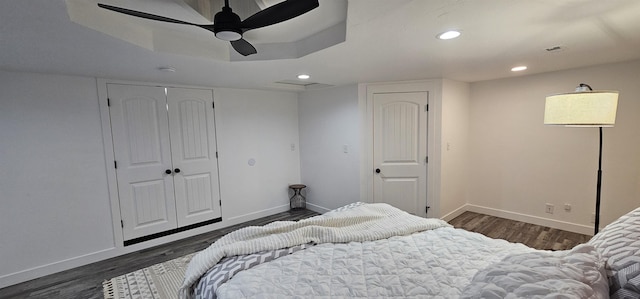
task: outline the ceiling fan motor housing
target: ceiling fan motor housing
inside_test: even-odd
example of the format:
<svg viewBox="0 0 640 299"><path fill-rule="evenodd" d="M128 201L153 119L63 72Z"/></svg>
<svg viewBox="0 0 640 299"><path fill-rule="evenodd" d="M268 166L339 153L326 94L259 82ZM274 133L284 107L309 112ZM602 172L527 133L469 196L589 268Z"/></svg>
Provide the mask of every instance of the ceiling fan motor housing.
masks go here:
<svg viewBox="0 0 640 299"><path fill-rule="evenodd" d="M238 40L242 38L242 31L240 27L241 22L240 18L237 14L233 13L230 7L223 7L222 11L215 14L214 21L214 32L216 37L223 40L229 41L233 41Z"/></svg>

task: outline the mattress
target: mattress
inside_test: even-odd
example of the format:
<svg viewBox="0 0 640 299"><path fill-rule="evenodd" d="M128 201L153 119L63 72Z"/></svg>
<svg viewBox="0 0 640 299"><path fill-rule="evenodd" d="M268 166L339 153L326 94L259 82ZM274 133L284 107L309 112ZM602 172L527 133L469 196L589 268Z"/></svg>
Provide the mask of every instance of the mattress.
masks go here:
<svg viewBox="0 0 640 299"><path fill-rule="evenodd" d="M343 244L321 244L255 267L237 274L217 290L217 298L421 298L458 298L477 271L501 260L509 254L530 252L534 250L521 244L509 243L503 240L490 239L478 234L452 228L440 228L405 236L400 236L369 242L354 242Z"/></svg>
<svg viewBox="0 0 640 299"><path fill-rule="evenodd" d="M277 250L309 243L322 244L329 243L340 244L352 242L362 242L386 239L441 227L451 227L445 222L438 219L428 219L412 215L386 204L368 204L364 205L355 205L349 208L328 212L324 214L295 222L289 221L278 221L259 227L252 226L243 228L228 234L221 238L204 250L194 256L186 269L184 282L179 290L179 298L193 298L193 290L196 283L209 269L216 266L223 258L257 253L262 251Z"/></svg>
<svg viewBox="0 0 640 299"><path fill-rule="evenodd" d="M290 247L225 258L212 268L194 285L192 296L197 298L439 298L608 298L608 289L603 260L592 245L583 244L573 250L553 252L538 250L525 246L442 225L428 229L378 239L353 242L313 242ZM335 213L328 213L327 217L333 217Z"/></svg>

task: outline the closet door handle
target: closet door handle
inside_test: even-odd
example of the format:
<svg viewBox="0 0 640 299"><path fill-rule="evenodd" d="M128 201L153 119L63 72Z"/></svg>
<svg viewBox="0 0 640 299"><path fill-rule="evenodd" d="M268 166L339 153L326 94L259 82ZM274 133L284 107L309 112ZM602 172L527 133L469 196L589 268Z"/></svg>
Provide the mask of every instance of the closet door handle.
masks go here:
<svg viewBox="0 0 640 299"><path fill-rule="evenodd" d="M381 171L378 167L375 171L376 173L380 173Z"/></svg>
<svg viewBox="0 0 640 299"><path fill-rule="evenodd" d="M166 169L165 172L167 174L171 174L172 172L170 169Z"/></svg>
<svg viewBox="0 0 640 299"><path fill-rule="evenodd" d="M175 168L174 171L176 173L180 173L181 170L179 168Z"/></svg>

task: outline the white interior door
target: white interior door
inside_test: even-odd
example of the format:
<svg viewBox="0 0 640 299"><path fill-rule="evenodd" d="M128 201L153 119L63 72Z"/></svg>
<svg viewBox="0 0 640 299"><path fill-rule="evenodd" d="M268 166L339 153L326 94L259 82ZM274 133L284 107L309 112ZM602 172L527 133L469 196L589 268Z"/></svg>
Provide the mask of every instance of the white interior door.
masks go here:
<svg viewBox="0 0 640 299"><path fill-rule="evenodd" d="M139 86L112 84L108 84L107 89L110 105L110 112L115 156L117 165L116 170L124 239L128 240L176 228L176 221L173 176L165 172L171 169L171 158L165 89L160 87Z"/></svg>
<svg viewBox="0 0 640 299"><path fill-rule="evenodd" d="M221 217L217 158L216 157L216 141L212 90L169 88L167 94L172 159L173 163L177 218L179 227L193 224Z"/></svg>
<svg viewBox="0 0 640 299"><path fill-rule="evenodd" d="M428 92L406 92L404 93L381 93L373 95L373 136L373 159L375 171L373 180L374 190L373 202L384 202L413 214L426 217L427 155L427 114Z"/></svg>

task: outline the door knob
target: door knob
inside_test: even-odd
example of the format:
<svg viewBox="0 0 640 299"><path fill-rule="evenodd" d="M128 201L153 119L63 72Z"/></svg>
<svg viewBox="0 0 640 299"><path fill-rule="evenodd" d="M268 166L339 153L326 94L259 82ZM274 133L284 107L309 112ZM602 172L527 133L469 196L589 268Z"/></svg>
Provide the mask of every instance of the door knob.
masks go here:
<svg viewBox="0 0 640 299"><path fill-rule="evenodd" d="M166 169L165 172L167 174L171 174L172 172L170 169Z"/></svg>
<svg viewBox="0 0 640 299"><path fill-rule="evenodd" d="M180 173L181 170L179 168L175 168L174 171L176 173Z"/></svg>
<svg viewBox="0 0 640 299"><path fill-rule="evenodd" d="M378 168L376 169L375 170L376 173L380 173L382 171Z"/></svg>

